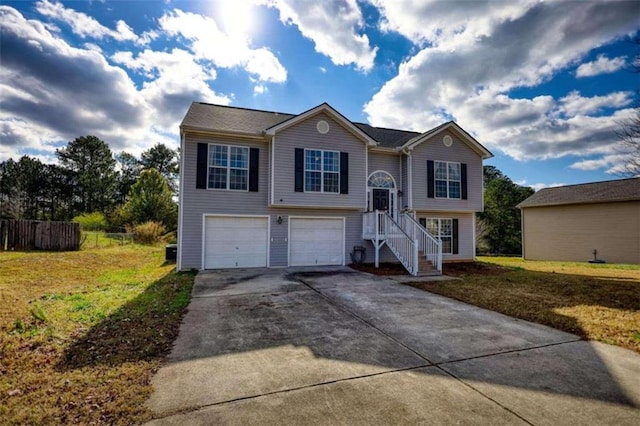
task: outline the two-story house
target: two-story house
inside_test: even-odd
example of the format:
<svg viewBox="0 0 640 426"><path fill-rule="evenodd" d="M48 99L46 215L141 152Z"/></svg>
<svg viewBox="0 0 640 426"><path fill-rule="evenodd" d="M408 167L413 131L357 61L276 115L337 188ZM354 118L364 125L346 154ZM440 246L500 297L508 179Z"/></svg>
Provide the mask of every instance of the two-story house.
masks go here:
<svg viewBox="0 0 640 426"><path fill-rule="evenodd" d="M319 265L345 265L362 258L362 246L366 251L367 261L400 261L413 275L432 268L440 272L442 262L475 259L475 214L483 209L483 160L493 155L455 122L448 122L424 133L380 128L352 122L326 103L297 115L193 102L180 126L181 152L178 240L178 270Z"/></svg>

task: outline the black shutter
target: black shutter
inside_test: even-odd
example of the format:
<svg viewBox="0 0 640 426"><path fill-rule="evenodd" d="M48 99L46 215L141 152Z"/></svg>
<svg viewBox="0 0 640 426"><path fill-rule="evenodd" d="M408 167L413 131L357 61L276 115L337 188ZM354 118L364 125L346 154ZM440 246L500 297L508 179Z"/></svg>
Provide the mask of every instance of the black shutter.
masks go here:
<svg viewBox="0 0 640 426"><path fill-rule="evenodd" d="M459 254L459 240L458 223L458 219L452 219L452 253L455 254Z"/></svg>
<svg viewBox="0 0 640 426"><path fill-rule="evenodd" d="M197 150L196 185L196 189L207 189L207 179L208 157L208 143L198 143Z"/></svg>
<svg viewBox="0 0 640 426"><path fill-rule="evenodd" d="M461 198L464 200L468 199L467 198L467 164L463 163L461 165Z"/></svg>
<svg viewBox="0 0 640 426"><path fill-rule="evenodd" d="M348 177L348 152L340 152L340 194L348 194L348 188L349 184Z"/></svg>
<svg viewBox="0 0 640 426"><path fill-rule="evenodd" d="M428 198L434 198L434 163L432 160L428 160L427 163L427 194Z"/></svg>
<svg viewBox="0 0 640 426"><path fill-rule="evenodd" d="M259 148L250 148L249 166L248 190L251 192L258 192L258 187L259 179L258 181L259 171Z"/></svg>
<svg viewBox="0 0 640 426"><path fill-rule="evenodd" d="M295 151L295 192L304 192L304 149L296 148Z"/></svg>

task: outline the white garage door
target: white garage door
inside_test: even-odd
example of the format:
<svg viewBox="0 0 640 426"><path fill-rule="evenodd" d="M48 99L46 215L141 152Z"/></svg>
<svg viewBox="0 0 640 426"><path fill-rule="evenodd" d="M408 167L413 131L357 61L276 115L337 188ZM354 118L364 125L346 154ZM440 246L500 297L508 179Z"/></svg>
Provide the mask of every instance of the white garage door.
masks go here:
<svg viewBox="0 0 640 426"><path fill-rule="evenodd" d="M290 218L290 266L335 265L342 265L344 257L344 222L343 218Z"/></svg>
<svg viewBox="0 0 640 426"><path fill-rule="evenodd" d="M260 267L267 267L268 227L268 219L261 217L207 217L205 221L205 238L204 269Z"/></svg>

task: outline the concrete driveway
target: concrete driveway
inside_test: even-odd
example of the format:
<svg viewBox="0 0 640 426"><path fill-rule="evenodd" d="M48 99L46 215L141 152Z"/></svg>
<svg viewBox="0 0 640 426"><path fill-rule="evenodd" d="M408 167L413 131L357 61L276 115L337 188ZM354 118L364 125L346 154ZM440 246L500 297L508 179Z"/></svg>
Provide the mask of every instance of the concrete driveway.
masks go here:
<svg viewBox="0 0 640 426"><path fill-rule="evenodd" d="M599 343L580 341L576 336L488 311L399 284L391 279L373 276L341 268L234 270L197 275L193 297L168 363L153 378L155 391L147 404L157 415L154 425L243 424L537 424L640 424L640 356L634 352Z"/></svg>

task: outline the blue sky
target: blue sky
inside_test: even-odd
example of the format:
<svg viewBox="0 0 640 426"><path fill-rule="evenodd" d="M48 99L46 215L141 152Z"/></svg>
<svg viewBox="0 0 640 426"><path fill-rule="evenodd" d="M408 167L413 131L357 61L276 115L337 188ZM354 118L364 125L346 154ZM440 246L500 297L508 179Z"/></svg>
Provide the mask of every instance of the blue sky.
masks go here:
<svg viewBox="0 0 640 426"><path fill-rule="evenodd" d="M516 182L537 187L613 179L623 160L615 133L619 121L630 115L640 83L640 75L630 72L640 46L631 42L640 29L640 1L473 1L357 0L101 1L2 1L0 8L0 161L29 153L45 161L55 161L55 149L80 135L93 134L108 142L114 152L125 150L136 155L158 142L178 147L178 126L192 100L293 113L303 112L325 101L352 120L383 127L424 131L453 119L496 155L486 163L495 165Z"/></svg>

